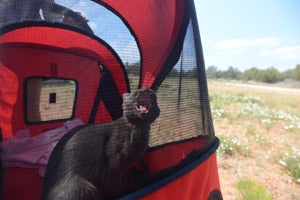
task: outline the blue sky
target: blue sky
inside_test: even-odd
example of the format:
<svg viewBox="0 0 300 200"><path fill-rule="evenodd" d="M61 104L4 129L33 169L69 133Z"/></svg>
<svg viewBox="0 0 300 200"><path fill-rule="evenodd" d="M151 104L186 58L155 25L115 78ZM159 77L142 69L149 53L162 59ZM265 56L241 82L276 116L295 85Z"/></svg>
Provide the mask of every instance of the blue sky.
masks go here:
<svg viewBox="0 0 300 200"><path fill-rule="evenodd" d="M200 31L205 62L207 67L214 65L219 69L226 70L230 66L237 68L242 71L254 67L261 69L265 69L270 67L274 67L281 71L295 68L297 64L300 64L300 0L253 0L249 1L233 0L195 0L195 4Z"/></svg>
<svg viewBox="0 0 300 200"><path fill-rule="evenodd" d="M214 65L219 69L224 70L231 66L237 68L241 71L254 67L263 69L274 67L281 71L295 68L297 64L300 64L300 0L253 0L249 1L235 0L194 0L196 8L206 67ZM124 62L135 63L139 58L139 54L137 45L130 33L119 18L109 11L96 6L92 1L70 0L56 0L56 2L61 4L68 3L71 8L75 10L81 10L82 14L90 20L89 24L97 34L101 35L101 38L108 42L118 53ZM101 17L94 18L97 13L101 13ZM116 31L116 24L119 28ZM124 41L123 43L114 41Z"/></svg>

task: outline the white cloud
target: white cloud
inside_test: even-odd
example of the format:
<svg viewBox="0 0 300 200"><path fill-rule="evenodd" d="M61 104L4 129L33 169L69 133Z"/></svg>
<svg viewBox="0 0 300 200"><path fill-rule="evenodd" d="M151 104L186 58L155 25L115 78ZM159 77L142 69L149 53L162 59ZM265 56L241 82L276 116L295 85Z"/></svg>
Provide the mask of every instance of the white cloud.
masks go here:
<svg viewBox="0 0 300 200"><path fill-rule="evenodd" d="M220 69L225 70L230 66L233 66L243 70L253 67L262 68L262 69L267 68L272 66L277 68L282 71L289 69L293 69L296 65L300 63L300 39L296 38L274 37L259 37L261 38L243 39L229 39L221 40L215 44L210 42L203 46L204 48L204 54L206 66L216 66Z"/></svg>
<svg viewBox="0 0 300 200"><path fill-rule="evenodd" d="M280 38L272 37L267 37L265 38L245 39L230 39L221 41L216 44L216 48L219 50L226 51L227 53L234 54L240 54L246 51L251 48L256 47L261 47L259 48L268 47L272 47L276 46L280 44L281 40Z"/></svg>
<svg viewBox="0 0 300 200"><path fill-rule="evenodd" d="M295 44L297 45L280 46L282 47L272 48L265 48L261 50L260 56L267 58L270 58L279 59L279 58L287 60L296 60L300 61L300 44Z"/></svg>
<svg viewBox="0 0 300 200"><path fill-rule="evenodd" d="M267 37L265 38L243 39L233 39L223 40L219 42L215 46L217 50L223 54L230 55L240 55L251 52L250 54L261 58L277 60L293 60L299 62L300 60L300 41L298 40L287 39L275 37Z"/></svg>
<svg viewBox="0 0 300 200"><path fill-rule="evenodd" d="M116 52L119 55L123 62L124 63L128 62L129 63L135 63L139 61L140 61L140 54L136 43L135 40L131 39L133 40L125 40L124 42L120 42L117 40L113 40L110 42L109 43Z"/></svg>

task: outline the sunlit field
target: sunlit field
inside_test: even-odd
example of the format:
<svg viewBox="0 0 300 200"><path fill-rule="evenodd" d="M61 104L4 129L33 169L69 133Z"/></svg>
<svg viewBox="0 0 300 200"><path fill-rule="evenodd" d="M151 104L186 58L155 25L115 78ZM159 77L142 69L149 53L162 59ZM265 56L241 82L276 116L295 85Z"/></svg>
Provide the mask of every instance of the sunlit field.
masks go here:
<svg viewBox="0 0 300 200"><path fill-rule="evenodd" d="M218 151L218 163L221 186L224 199L232 200L237 199L257 199L296 200L300 199L300 88L280 88L269 85L259 85L261 86L239 84L224 82L208 81L212 112L215 131L221 142Z"/></svg>

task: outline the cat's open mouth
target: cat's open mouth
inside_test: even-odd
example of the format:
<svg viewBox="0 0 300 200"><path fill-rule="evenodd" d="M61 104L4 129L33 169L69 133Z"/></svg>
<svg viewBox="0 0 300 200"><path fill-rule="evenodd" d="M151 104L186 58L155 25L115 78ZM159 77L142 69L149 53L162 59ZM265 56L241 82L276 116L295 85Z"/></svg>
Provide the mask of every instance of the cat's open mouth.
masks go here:
<svg viewBox="0 0 300 200"><path fill-rule="evenodd" d="M146 114L147 114L151 108L152 104L152 95L154 95L151 91L147 90L142 92L139 95L138 99L136 100L137 104L137 110L141 112L139 113Z"/></svg>

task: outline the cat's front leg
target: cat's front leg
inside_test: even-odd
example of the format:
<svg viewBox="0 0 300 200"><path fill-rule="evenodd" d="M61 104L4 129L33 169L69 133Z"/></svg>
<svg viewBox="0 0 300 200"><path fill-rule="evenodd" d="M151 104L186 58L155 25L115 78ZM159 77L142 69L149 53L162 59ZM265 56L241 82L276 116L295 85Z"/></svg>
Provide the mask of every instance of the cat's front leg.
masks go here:
<svg viewBox="0 0 300 200"><path fill-rule="evenodd" d="M77 175L75 175L71 177L66 177L60 180L59 183L55 184L53 188L52 188L47 196L46 200L98 200L99 198L99 192L97 188L91 183L87 180Z"/></svg>

